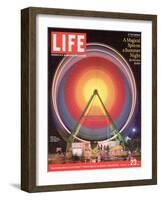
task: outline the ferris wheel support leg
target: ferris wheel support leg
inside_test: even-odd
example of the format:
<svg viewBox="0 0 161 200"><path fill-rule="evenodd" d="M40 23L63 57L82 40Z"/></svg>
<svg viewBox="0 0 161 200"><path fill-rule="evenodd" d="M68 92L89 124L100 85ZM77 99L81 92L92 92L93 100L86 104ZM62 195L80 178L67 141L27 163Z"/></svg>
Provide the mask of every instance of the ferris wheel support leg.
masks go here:
<svg viewBox="0 0 161 200"><path fill-rule="evenodd" d="M78 133L80 129L82 120L83 120L83 118L86 114L87 113L91 103L95 95L95 93L94 91L90 98L88 103L80 116L80 117L74 129L74 130L68 138L67 140L67 144L66 151L68 151L72 144L74 140L75 136L77 136Z"/></svg>

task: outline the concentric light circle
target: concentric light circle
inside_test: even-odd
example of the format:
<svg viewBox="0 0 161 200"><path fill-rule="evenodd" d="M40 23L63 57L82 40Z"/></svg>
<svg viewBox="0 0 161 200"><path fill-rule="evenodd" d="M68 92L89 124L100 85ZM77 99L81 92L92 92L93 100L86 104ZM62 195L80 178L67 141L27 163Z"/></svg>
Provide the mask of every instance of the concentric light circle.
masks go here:
<svg viewBox="0 0 161 200"><path fill-rule="evenodd" d="M92 95L94 90L97 90L103 103L113 120L119 131L123 131L130 121L134 111L136 102L136 86L132 71L131 71L130 67L124 58L115 50L111 47L96 43L89 43L87 46L87 51L85 56L72 56L64 57L58 67L53 79L52 88L52 93L53 111L55 122L57 125L58 131L65 134L71 134L77 123L80 123L80 127L77 138L81 140L91 141L92 140L97 141L109 139L112 131L110 122L97 95L95 95L89 107L88 111L81 121L79 121L81 115L88 103Z"/></svg>

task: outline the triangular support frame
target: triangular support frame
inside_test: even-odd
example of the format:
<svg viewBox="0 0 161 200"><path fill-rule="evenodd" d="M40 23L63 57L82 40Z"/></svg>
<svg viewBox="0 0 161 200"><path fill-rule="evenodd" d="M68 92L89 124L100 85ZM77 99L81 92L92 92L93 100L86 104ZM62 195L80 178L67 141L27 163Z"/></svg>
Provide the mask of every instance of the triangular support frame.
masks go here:
<svg viewBox="0 0 161 200"><path fill-rule="evenodd" d="M81 125L81 123L84 117L88 112L93 99L94 99L95 96L97 96L104 110L106 115L110 122L112 127L112 135L113 135L111 139L112 140L114 139L119 141L120 143L124 148L125 150L125 141L122 135L118 130L111 116L105 106L99 94L97 89L95 89L83 111L79 118L79 120L77 122L75 127L70 135L67 140L67 146L66 150L68 151L68 150L71 146L71 145L74 141L74 140L78 133L80 129Z"/></svg>

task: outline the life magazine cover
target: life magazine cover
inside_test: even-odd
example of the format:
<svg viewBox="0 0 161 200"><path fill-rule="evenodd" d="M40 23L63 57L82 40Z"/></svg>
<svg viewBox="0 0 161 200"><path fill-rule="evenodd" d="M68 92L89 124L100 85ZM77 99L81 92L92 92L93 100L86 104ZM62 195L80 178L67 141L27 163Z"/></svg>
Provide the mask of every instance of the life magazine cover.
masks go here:
<svg viewBox="0 0 161 200"><path fill-rule="evenodd" d="M141 71L141 32L132 32L104 30L70 29L49 27L48 30L48 116L48 171L83 170L122 168L141 167Z"/></svg>

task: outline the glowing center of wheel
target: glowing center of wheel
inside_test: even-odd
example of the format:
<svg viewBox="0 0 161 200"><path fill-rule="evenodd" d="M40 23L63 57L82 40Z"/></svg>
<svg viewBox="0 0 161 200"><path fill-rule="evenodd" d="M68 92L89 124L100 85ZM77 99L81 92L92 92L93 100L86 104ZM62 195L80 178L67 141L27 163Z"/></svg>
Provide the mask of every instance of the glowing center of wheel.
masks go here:
<svg viewBox="0 0 161 200"><path fill-rule="evenodd" d="M93 79L88 80L85 85L84 87L83 94L86 102L88 102L90 98L90 97L94 90L97 90L98 91L100 96L101 96L103 102L106 102L107 98L109 94L108 95L108 90L109 90L107 86L103 80L99 79L91 78ZM96 107L100 106L100 103L98 98L94 98L96 99L93 102L93 106Z"/></svg>

